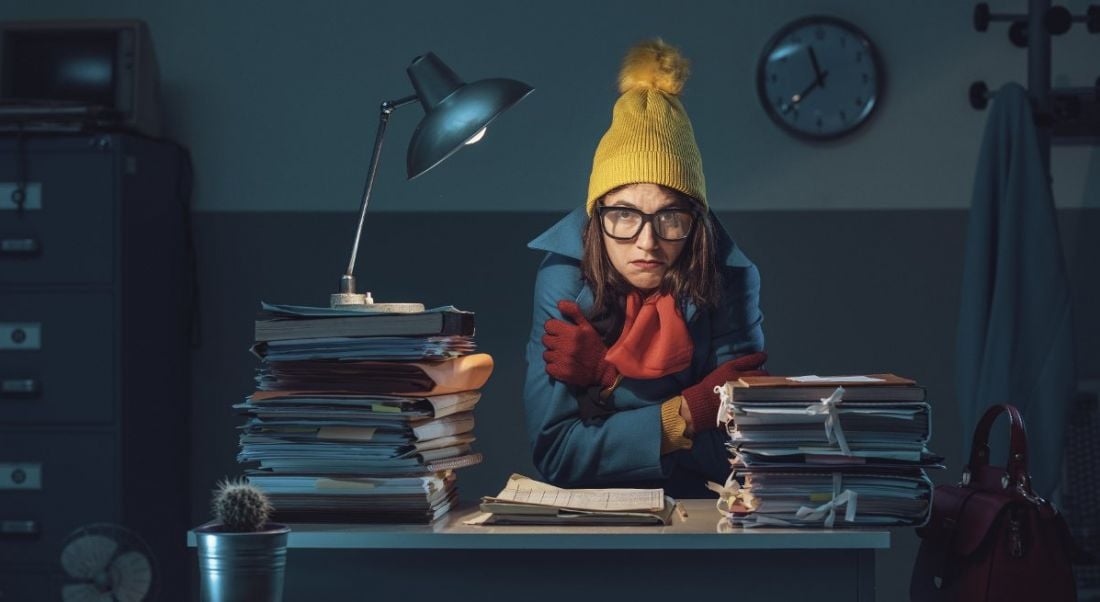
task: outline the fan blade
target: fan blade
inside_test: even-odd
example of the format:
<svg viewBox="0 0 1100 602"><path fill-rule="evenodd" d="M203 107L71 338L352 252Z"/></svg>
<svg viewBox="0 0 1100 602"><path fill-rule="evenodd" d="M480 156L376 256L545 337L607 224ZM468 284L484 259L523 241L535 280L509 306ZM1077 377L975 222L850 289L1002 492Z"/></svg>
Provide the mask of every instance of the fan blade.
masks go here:
<svg viewBox="0 0 1100 602"><path fill-rule="evenodd" d="M109 570L111 581L111 588L116 600L120 602L141 602L150 589L152 582L152 566L144 554L134 551L128 551L120 555L112 561Z"/></svg>
<svg viewBox="0 0 1100 602"><path fill-rule="evenodd" d="M91 584L69 584L62 587L62 597L65 602L112 602L112 597L110 592L102 592L95 586Z"/></svg>
<svg viewBox="0 0 1100 602"><path fill-rule="evenodd" d="M78 538L69 543L63 550L61 556L61 563L67 574L72 577L84 579L93 579L98 574L105 570L117 551L118 546L116 542L107 537L99 535L87 535Z"/></svg>

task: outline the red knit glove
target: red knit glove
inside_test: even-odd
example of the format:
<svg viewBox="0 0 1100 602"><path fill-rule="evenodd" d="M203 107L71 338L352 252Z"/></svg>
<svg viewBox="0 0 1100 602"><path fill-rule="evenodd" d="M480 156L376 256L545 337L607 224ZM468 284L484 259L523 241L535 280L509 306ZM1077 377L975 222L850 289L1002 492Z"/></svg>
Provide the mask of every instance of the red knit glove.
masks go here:
<svg viewBox="0 0 1100 602"><path fill-rule="evenodd" d="M607 348L598 332L587 320L575 302L562 300L556 305L563 316L572 322L551 318L546 321L544 327L546 334L541 338L545 349L543 355L546 365L546 372L555 379L569 384L586 387L599 384L609 388L619 375L617 369L605 360Z"/></svg>
<svg viewBox="0 0 1100 602"><path fill-rule="evenodd" d="M720 404L720 396L714 392L715 387L722 386L728 381L733 381L746 376L764 376L768 373L761 368L768 358L766 352L758 352L736 358L719 366L699 383L683 390L682 395L691 415L692 427L694 431L716 428L717 415Z"/></svg>

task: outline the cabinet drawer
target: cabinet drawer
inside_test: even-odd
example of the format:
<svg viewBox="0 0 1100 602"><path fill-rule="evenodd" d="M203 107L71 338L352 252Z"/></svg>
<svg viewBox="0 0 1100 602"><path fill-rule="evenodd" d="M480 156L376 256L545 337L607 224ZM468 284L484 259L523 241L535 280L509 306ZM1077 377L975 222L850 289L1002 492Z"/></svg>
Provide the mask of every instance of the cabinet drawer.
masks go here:
<svg viewBox="0 0 1100 602"><path fill-rule="evenodd" d="M111 293L0 293L0 423L104 423L112 421L115 414L116 382L116 324Z"/></svg>
<svg viewBox="0 0 1100 602"><path fill-rule="evenodd" d="M0 283L108 283L112 282L115 233L115 152L90 149L85 152L28 152L25 157L26 181L24 210L20 211L12 198L19 176L18 166L19 154L11 151L0 152Z"/></svg>
<svg viewBox="0 0 1100 602"><path fill-rule="evenodd" d="M0 430L0 567L39 565L57 566L65 537L78 527L95 522L118 522L117 454L113 435L106 433L87 433L22 429L18 431Z"/></svg>

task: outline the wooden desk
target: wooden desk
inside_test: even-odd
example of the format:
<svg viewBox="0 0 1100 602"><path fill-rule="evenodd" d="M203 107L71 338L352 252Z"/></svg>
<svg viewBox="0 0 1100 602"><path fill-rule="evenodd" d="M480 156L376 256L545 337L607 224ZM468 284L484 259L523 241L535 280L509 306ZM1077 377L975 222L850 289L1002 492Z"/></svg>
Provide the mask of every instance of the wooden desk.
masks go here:
<svg viewBox="0 0 1100 602"><path fill-rule="evenodd" d="M359 525L293 524L289 539L286 600L405 599L441 596L461 600L491 600L505 595L530 600L589 600L613 594L616 600L720 599L730 601L810 600L814 602L874 600L874 550L890 548L890 532L883 530L843 529L828 530L742 529L719 532L720 517L711 500L683 500L689 518L665 527L472 527L461 522L478 511L474 508L456 511L433 525ZM195 546L194 533L188 533L188 546Z"/></svg>

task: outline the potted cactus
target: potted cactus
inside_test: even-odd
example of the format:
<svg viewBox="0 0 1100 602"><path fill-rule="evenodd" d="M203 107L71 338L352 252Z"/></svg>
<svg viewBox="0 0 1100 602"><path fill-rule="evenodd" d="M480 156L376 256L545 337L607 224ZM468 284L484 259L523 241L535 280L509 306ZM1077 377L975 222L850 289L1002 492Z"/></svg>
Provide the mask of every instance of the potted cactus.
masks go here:
<svg viewBox="0 0 1100 602"><path fill-rule="evenodd" d="M280 602L282 597L289 527L268 521L273 508L263 492L243 479L237 480L226 479L220 482L214 492L212 508L216 520L195 529L198 547L201 582L200 595L203 602L223 602L239 600Z"/></svg>

